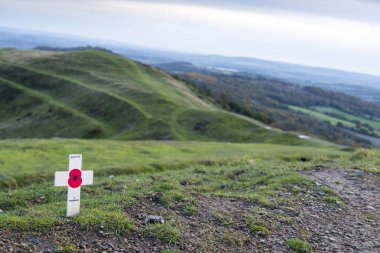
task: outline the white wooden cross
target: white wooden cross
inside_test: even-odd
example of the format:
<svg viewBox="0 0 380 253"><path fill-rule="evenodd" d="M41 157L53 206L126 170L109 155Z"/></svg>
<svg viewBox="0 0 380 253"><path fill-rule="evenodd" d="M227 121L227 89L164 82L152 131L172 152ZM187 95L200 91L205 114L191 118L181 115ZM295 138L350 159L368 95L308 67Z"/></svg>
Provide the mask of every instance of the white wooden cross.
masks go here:
<svg viewBox="0 0 380 253"><path fill-rule="evenodd" d="M80 193L81 185L93 185L93 171L82 171L82 155L78 154L70 154L69 157L69 171L60 171L55 173L55 187L64 186L68 186L67 211L67 217L71 217L79 214L80 210Z"/></svg>

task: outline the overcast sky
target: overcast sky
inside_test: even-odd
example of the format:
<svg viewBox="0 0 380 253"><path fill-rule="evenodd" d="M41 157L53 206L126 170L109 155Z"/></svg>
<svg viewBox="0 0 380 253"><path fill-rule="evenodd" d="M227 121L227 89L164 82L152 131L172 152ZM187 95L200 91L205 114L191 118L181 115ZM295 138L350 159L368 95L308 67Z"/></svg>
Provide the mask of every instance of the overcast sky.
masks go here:
<svg viewBox="0 0 380 253"><path fill-rule="evenodd" d="M187 52L253 57L316 66L336 68L380 75L380 1L374 0L215 0L172 0L143 0L137 1L115 0L0 0L0 26L28 29L119 41L144 46Z"/></svg>

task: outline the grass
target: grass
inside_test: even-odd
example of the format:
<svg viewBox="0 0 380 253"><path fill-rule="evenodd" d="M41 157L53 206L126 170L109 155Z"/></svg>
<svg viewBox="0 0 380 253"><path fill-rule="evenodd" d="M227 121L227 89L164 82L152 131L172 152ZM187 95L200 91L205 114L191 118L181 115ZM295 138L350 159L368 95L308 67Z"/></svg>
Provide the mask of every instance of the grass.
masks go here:
<svg viewBox="0 0 380 253"><path fill-rule="evenodd" d="M310 115L323 121L325 121L329 122L333 125L337 125L339 122L343 124L344 126L351 127L355 128L356 124L349 121L336 118L332 117L320 112L300 107L294 106L288 106L290 109Z"/></svg>
<svg viewBox="0 0 380 253"><path fill-rule="evenodd" d="M257 217L249 217L246 222L249 228L249 229L252 233L257 234L261 236L266 237L270 235L270 229L268 223L264 220Z"/></svg>
<svg viewBox="0 0 380 253"><path fill-rule="evenodd" d="M209 147L201 143L151 143L147 142L125 143L117 143L105 141L114 145L131 145L131 150L138 150L143 147L144 152L136 157L137 161L145 160L145 166L149 165L154 157L150 157L147 150L161 150L161 159L172 163L175 156L177 163L181 156L179 152L186 147L185 154L194 153L189 157L184 156L180 162L188 164L169 171L161 170L140 170L150 173L143 173L131 175L100 176L108 173L103 166L103 173L95 168L95 185L82 188L82 208L81 215L67 222L77 224L84 229L100 229L120 233L140 228L134 226L134 221L124 212L136 204L136 200L149 196L158 196L157 200L160 205L166 206L170 209L179 207L186 216L197 215L195 194L205 194L217 197L234 197L243 198L266 206L282 206L269 198L277 192L292 186L304 186L311 185L311 181L297 173L296 170L308 166L312 166L331 160L343 161L352 154L341 151L334 151L326 149L304 148L268 145L224 144L208 143ZM66 190L62 188L54 188L49 180L43 183L34 184L13 190L0 191L0 208L5 212L0 215L0 223L2 228L17 228L22 230L37 229L42 228L47 229L67 223L61 216L65 213L66 203ZM28 165L24 168L25 172L34 167L39 174L38 164L49 164L54 161L58 164L62 162L62 167L67 167L65 157L60 161L57 156L49 157L47 150L53 150L65 153L64 145L45 147L46 143L55 143L55 141L42 141L37 145L43 145L39 148L22 149L26 143L22 141L18 143L12 142L4 142L2 152L8 149L9 152L20 155L19 159L7 160L9 168L14 168L22 157L29 152L39 150L40 155L36 156L33 152L25 157L24 163ZM105 155L101 157L95 155L102 152L94 152L97 148L93 141L89 141L93 154L89 153L84 156L84 164L92 165L108 163L112 167L117 164L127 163L129 157L124 156L129 152L121 152L122 156ZM194 157L203 161L202 154L209 160L213 157L218 160L227 158L222 150L234 154L233 158L240 156L239 160L232 163L211 163L207 165L198 164L190 165L195 162ZM295 160L290 162L283 158L295 152L310 158L307 163ZM10 177L15 171L3 166L2 173ZM168 227L149 227L148 231L166 230L171 231ZM53 164L48 168L52 172L57 169ZM70 144L76 146L79 141L69 141ZM257 223L249 223L253 226L264 226ZM140 168L144 168L144 163L139 163ZM28 146L37 144L29 141ZM121 150L119 146L112 151ZM165 148L168 153L165 159ZM28 176L21 180L27 181Z"/></svg>
<svg viewBox="0 0 380 253"><path fill-rule="evenodd" d="M0 141L0 188L13 188L40 182L49 181L53 179L55 171L62 170L67 170L67 158L69 153L83 153L83 169L94 169L96 176L103 175L134 174L144 172L152 172L178 168L199 163L216 164L236 161L242 159L271 159L294 161L298 161L303 158L309 158L317 156L322 159L327 156L333 156L337 157L347 154L347 152L337 150L330 147L321 148L305 147L294 147L265 144L243 144L187 142L162 142L144 141L128 142L105 140L72 140L57 139L53 140L28 140Z"/></svg>
<svg viewBox="0 0 380 253"><path fill-rule="evenodd" d="M340 198L333 196L327 196L329 197L325 197L324 196L323 201L329 204L339 205L343 203L338 199Z"/></svg>
<svg viewBox="0 0 380 253"><path fill-rule="evenodd" d="M143 236L155 238L171 246L178 245L186 238L184 221L196 220L205 215L203 200L215 201L213 206L222 208L220 201L237 198L259 208L276 208L286 212L292 209L292 203L298 192L314 186L313 181L297 172L322 164L335 167L354 166L373 168L376 163L377 151L369 158L365 156L353 156L354 152L325 147L320 148L287 146L267 144L243 144L180 142L141 142L62 140L29 140L25 141L0 141L1 172L4 177L17 179L25 184L16 188L0 191L0 230L35 231L48 233L60 229L76 229L99 233L99 231L117 235L136 233ZM255 234L263 237L269 236L276 225L266 221L266 216L248 208L244 214L233 214L226 210L213 209L208 212L210 222L204 226L214 226L223 230L220 240L227 245L240 247ZM85 169L95 169L95 184L82 188L81 214L71 219L64 218L66 210L66 188L52 186L52 174L58 169L65 170L67 165L67 153L83 150ZM146 224L136 216L141 210L164 217L165 224ZM321 189L326 195L324 201L337 203L339 199L328 189ZM46 181L29 181L31 177L42 175L40 168L48 168ZM292 192L288 197L277 197L280 192ZM236 230L237 226L252 234ZM297 244L294 248L304 247Z"/></svg>
<svg viewBox="0 0 380 253"><path fill-rule="evenodd" d="M173 243L179 240L180 238L180 234L177 228L173 224L169 223L166 223L162 224L147 224L144 230L144 234L147 236L151 236L155 237L168 244Z"/></svg>
<svg viewBox="0 0 380 253"><path fill-rule="evenodd" d="M198 98L185 84L156 69L110 53L92 50L62 53L35 51L3 50L0 62L0 91L2 95L0 102L0 139L11 138L49 138L54 137L71 138L132 140L176 140L250 142L261 142L297 145L314 145L317 140L301 140L295 135L273 130L268 130L258 123L240 116L222 111L215 106Z"/></svg>
<svg viewBox="0 0 380 253"><path fill-rule="evenodd" d="M375 129L377 134L379 135L380 133L380 121L375 119L371 119L364 117L360 117L350 114L346 113L334 108L328 107L315 107L314 109L318 111L318 112L327 113L331 113L335 114L352 122L353 121L358 121L362 123L367 124L374 128Z"/></svg>
<svg viewBox="0 0 380 253"><path fill-rule="evenodd" d="M186 204L185 206L184 204L183 210L185 214L189 216L193 216L197 214L198 214L198 210L197 207L191 204Z"/></svg>
<svg viewBox="0 0 380 253"><path fill-rule="evenodd" d="M293 251L299 253L309 253L313 252L313 249L311 245L304 241L300 239L296 238L288 240L287 245L288 243L288 248Z"/></svg>
<svg viewBox="0 0 380 253"><path fill-rule="evenodd" d="M253 233L258 234L260 233L260 235L265 237L269 235L270 234L270 230L267 227L254 225L250 227L250 231Z"/></svg>
<svg viewBox="0 0 380 253"><path fill-rule="evenodd" d="M313 109L308 109L300 107L294 106L288 106L290 109L310 115L321 120L329 122L333 125L338 125L340 122L343 126L355 129L357 128L356 122L359 122L363 124L367 124L374 129L373 133L379 136L380 134L380 121L375 119L370 119L363 116L361 117L346 113L334 108L330 107L313 107ZM328 114L338 115L340 117L338 118Z"/></svg>
<svg viewBox="0 0 380 253"><path fill-rule="evenodd" d="M74 217L74 221L78 224L83 228L87 230L94 229L103 229L106 231L111 231L118 234L127 232L134 229L134 225L130 218L124 213L119 210L107 210L96 208L92 208L90 209L84 209L80 216Z"/></svg>
<svg viewBox="0 0 380 253"><path fill-rule="evenodd" d="M292 145L316 145L315 141L306 142L295 135L279 131L268 129L258 125L253 125L251 121L244 120L242 117L232 117L226 123L225 118L232 115L217 111L213 112L205 111L201 112L198 110L187 110L178 116L179 131L184 138L185 139L195 139L204 141L208 141L217 139L224 142L247 142L247 141L259 143L272 143Z"/></svg>
<svg viewBox="0 0 380 253"><path fill-rule="evenodd" d="M338 195L338 193L333 189L326 186L324 186L321 188L322 192L323 192L328 195Z"/></svg>
<svg viewBox="0 0 380 253"><path fill-rule="evenodd" d="M170 249L164 249L166 250L161 250L160 253L177 253L178 251Z"/></svg>
<svg viewBox="0 0 380 253"><path fill-rule="evenodd" d="M56 251L59 253L67 253L78 252L78 250L75 246L71 245L67 245L63 246L59 247L60 248Z"/></svg>

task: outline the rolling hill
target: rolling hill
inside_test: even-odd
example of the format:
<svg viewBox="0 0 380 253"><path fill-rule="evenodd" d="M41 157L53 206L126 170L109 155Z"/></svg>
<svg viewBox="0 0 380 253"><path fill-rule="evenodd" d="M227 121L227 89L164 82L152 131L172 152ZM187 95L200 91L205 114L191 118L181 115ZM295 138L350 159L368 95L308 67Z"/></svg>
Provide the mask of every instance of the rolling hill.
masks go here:
<svg viewBox="0 0 380 253"><path fill-rule="evenodd" d="M313 141L300 140L296 135L266 128L258 122L226 112L200 99L183 83L156 69L113 54L105 50L89 50L70 52L26 51L3 49L0 53L0 138L50 138L54 137L71 138L132 140L187 140L278 143L283 144L309 144Z"/></svg>

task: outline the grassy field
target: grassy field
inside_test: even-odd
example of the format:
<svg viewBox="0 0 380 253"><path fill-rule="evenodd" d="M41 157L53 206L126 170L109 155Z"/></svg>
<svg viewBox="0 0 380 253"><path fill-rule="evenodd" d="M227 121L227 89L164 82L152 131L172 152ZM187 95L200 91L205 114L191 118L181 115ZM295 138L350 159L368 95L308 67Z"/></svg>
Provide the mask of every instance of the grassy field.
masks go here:
<svg viewBox="0 0 380 253"><path fill-rule="evenodd" d="M353 123L349 121L336 118L332 117L327 115L322 112L315 111L308 109L300 107L294 106L287 106L291 109L295 111L301 112L307 114L308 114L321 120L329 122L333 125L337 125L339 122L348 127L355 127L355 123Z"/></svg>
<svg viewBox="0 0 380 253"><path fill-rule="evenodd" d="M315 107L314 109L319 112L324 113L333 113L342 117L350 121L358 121L362 123L367 124L375 129L375 133L380 136L380 121L374 119L370 119L362 117L359 117L351 114L345 113L341 111L334 108L328 107Z"/></svg>
<svg viewBox="0 0 380 253"><path fill-rule="evenodd" d="M14 187L52 179L56 170L67 170L67 164L68 154L81 153L84 157L84 168L95 170L97 175L128 174L147 172L153 172L172 168L178 168L197 163L229 162L244 159L299 159L303 157L309 158L315 154L322 156L332 153L338 156L344 153L335 150L337 146L332 146L319 145L325 148L309 147L295 147L265 144L247 144L187 142L169 142L141 141L129 142L105 140L71 140L58 139L54 140L17 140L0 141L0 187Z"/></svg>
<svg viewBox="0 0 380 253"><path fill-rule="evenodd" d="M357 122L368 125L373 128L373 131L369 129L369 132L375 135L380 136L380 121L374 119L370 119L363 117L361 117L346 113L334 108L328 107L315 107L312 109L308 109L300 107L294 106L288 106L290 109L310 115L321 120L329 122L333 125L337 125L340 122L343 126L355 129L357 128ZM328 113L338 115L340 118L331 116L333 115L328 115Z"/></svg>
<svg viewBox="0 0 380 253"><path fill-rule="evenodd" d="M183 83L156 69L110 53L92 50L76 52L23 51L4 49L0 51L0 91L2 95L0 102L0 138L50 138L54 137L67 138L135 140L177 140L247 142L261 142L303 145L308 143L294 135L266 129L260 124L246 118L226 113L215 106L202 100Z"/></svg>
<svg viewBox="0 0 380 253"><path fill-rule="evenodd" d="M182 239L184 217L190 217L198 213L198 202L201 195L213 198L223 197L245 199L261 206L291 210L292 206L291 198L274 198L278 192L285 192L291 189L296 190L311 184L311 180L301 175L296 171L319 166L342 166L348 168L359 166L366 170L380 172L375 166L380 162L377 150L359 150L355 151L334 146L308 147L296 147L268 144L244 144L181 142L154 142L144 141L138 142L67 140L28 140L24 141L0 141L0 169L2 180L9 189L0 191L0 229L10 229L20 231L37 231L52 232L75 227L84 231L102 231L113 234L138 233L156 238L169 245ZM54 171L67 169L67 153L83 153L84 169L92 169L96 172L94 185L82 188L82 210L80 215L72 219L63 218L66 206L66 188L53 187L53 175ZM159 212L168 221L164 224L143 225L128 213L133 212L135 206L148 203L152 197L159 205L165 207L165 211ZM255 210L248 210L244 217L246 226L254 232L261 231L270 233L270 228L265 221L257 221ZM226 212L223 216L216 213L212 216L227 224L233 222Z"/></svg>

